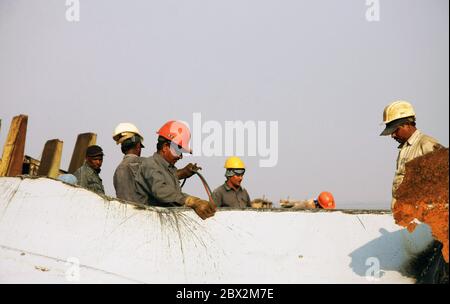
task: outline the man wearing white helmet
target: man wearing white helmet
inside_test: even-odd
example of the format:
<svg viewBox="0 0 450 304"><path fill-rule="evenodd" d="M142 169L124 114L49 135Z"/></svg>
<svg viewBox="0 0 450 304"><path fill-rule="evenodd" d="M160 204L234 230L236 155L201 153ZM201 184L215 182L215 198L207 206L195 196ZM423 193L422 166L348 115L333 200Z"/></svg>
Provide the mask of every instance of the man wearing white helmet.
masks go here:
<svg viewBox="0 0 450 304"><path fill-rule="evenodd" d="M141 149L144 148L143 141L143 137L135 125L130 123L120 123L115 129L113 137L117 144L121 144L121 150L124 155L123 159L116 169L113 178L113 182L116 193L116 197L124 200L136 202L139 200L136 195L135 178L136 174L143 159L141 156Z"/></svg>
<svg viewBox="0 0 450 304"><path fill-rule="evenodd" d="M392 194L393 198L391 206L393 210L395 203L395 193L402 182L405 175L405 164L409 161L423 155L442 147L437 140L420 132L416 127L416 122L415 111L410 103L405 101L395 101L385 107L383 114L383 122L386 126L380 136L385 136L389 135L398 142L401 144L397 147L400 149L398 154L396 170L392 188Z"/></svg>

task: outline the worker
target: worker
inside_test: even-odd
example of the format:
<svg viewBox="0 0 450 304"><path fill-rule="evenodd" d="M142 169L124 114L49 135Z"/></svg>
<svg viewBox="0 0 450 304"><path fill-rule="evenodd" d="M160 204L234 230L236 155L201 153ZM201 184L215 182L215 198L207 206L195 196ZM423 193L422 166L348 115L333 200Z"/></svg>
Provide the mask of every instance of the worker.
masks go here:
<svg viewBox="0 0 450 304"><path fill-rule="evenodd" d="M92 145L87 148L86 152L85 161L83 165L73 173L77 179L77 184L84 188L95 192L99 194L105 194L103 185L102 180L99 175L103 161L104 154L102 148L97 145Z"/></svg>
<svg viewBox="0 0 450 304"><path fill-rule="evenodd" d="M314 202L315 208L324 209L335 209L336 207L334 196L333 197L332 193L326 191L322 191L324 192L321 192L316 200L314 200Z"/></svg>
<svg viewBox="0 0 450 304"><path fill-rule="evenodd" d="M336 205L332 193L326 191L322 191L316 199L310 199L301 201L285 200L280 200L280 206L285 208L302 209L335 209Z"/></svg>
<svg viewBox="0 0 450 304"><path fill-rule="evenodd" d="M133 123L120 123L115 129L113 135L113 140L115 140L116 144L121 144L121 150L124 155L124 157L116 169L113 178L113 182L116 193L116 197L124 200L136 202L138 201L137 193L135 183L135 177L140 165L144 159L141 155L142 148L144 148L143 141L144 139L139 130ZM180 180L191 177L197 170L202 169L196 164L190 163L183 168L177 171L177 175Z"/></svg>
<svg viewBox="0 0 450 304"><path fill-rule="evenodd" d="M197 215L204 220L215 214L215 206L209 202L188 194L183 193L180 184L175 163L183 158L183 153L193 153L189 147L190 136L191 137L189 128L182 122L178 121L169 121L162 126L158 132L157 151L150 157L144 159L136 175L135 183L139 202L155 206L165 207L184 206L193 208Z"/></svg>
<svg viewBox="0 0 450 304"><path fill-rule="evenodd" d="M113 135L113 139L116 143L121 145L121 150L124 155L123 159L114 172L113 183L116 193L116 197L128 201L137 202L138 198L136 193L135 180L136 174L144 158L141 157L141 151L144 147L143 142L144 139L137 127L133 124L129 123L120 123L115 129Z"/></svg>
<svg viewBox="0 0 450 304"><path fill-rule="evenodd" d="M226 179L225 183L220 186L214 190L213 195L213 199L218 207L225 207L242 208L251 207L251 203L250 198L248 193L241 185L245 171L245 165L239 157L233 156L227 159L225 163L224 168L226 169L225 174Z"/></svg>
<svg viewBox="0 0 450 304"><path fill-rule="evenodd" d="M413 107L408 101L395 101L385 107L383 114L383 122L386 126L380 135L385 136L389 135L398 142L400 142L395 175L392 188L392 197L391 208L395 213L396 193L404 178L406 172L405 167L406 163L416 158L444 147L437 141L437 140L420 132L416 127L416 115ZM448 278L449 266L445 261L441 250L443 244L436 240L432 244L431 255L419 278L418 283L436 283L446 282L448 285Z"/></svg>
<svg viewBox="0 0 450 304"><path fill-rule="evenodd" d="M390 135L393 139L400 143L395 174L392 187L392 198L391 207L393 210L395 203L395 193L402 182L405 174L405 165L408 161L433 151L442 147L437 140L420 132L416 127L416 114L411 104L406 101L398 100L400 101L395 101L385 107L383 114L383 123L385 124L385 128L379 136L386 136Z"/></svg>

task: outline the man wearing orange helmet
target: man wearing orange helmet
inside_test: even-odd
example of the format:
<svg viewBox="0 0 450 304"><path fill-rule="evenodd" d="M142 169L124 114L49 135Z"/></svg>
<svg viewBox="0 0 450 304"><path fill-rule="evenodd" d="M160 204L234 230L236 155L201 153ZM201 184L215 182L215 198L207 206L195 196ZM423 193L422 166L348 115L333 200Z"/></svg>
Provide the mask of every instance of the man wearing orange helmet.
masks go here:
<svg viewBox="0 0 450 304"><path fill-rule="evenodd" d="M332 193L325 191L323 192L321 192L316 200L314 200L315 208L330 209L335 209L336 207L335 201L333 196Z"/></svg>
<svg viewBox="0 0 450 304"><path fill-rule="evenodd" d="M175 163L183 157L183 153L192 153L189 147L190 136L191 137L189 128L183 123L179 121L169 121L161 127L157 134L159 135L157 145L157 151L152 156L145 159L138 170L135 181L138 199L140 202L155 206L165 207L184 206L193 208L197 215L203 219L213 216L215 212L215 206L206 201L196 197L183 193L179 181L179 177Z"/></svg>
<svg viewBox="0 0 450 304"><path fill-rule="evenodd" d="M437 140L420 132L416 127L416 122L415 112L410 102L400 100L399 101L395 101L385 107L383 114L383 123L385 124L385 128L379 136L387 136L389 135L400 144L398 147L399 151L398 155L395 175L392 187L392 195L393 199L391 203L392 210L394 208L395 202L395 193L402 182L405 175L405 164L413 159L426 154L442 147Z"/></svg>
<svg viewBox="0 0 450 304"><path fill-rule="evenodd" d="M280 206L285 208L302 209L316 209L314 208L323 209L335 209L336 207L335 201L333 195L329 192L325 191L320 193L317 199L312 199L300 201L284 200L280 200Z"/></svg>

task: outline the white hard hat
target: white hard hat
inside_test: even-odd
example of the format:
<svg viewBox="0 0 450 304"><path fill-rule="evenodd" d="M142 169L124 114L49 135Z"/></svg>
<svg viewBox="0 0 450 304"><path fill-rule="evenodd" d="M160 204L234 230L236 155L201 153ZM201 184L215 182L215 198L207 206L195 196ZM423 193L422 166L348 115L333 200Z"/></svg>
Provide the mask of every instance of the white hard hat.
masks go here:
<svg viewBox="0 0 450 304"><path fill-rule="evenodd" d="M406 101L400 100L393 102L387 106L385 108L383 114L383 124L387 124L395 120L408 117L415 116L415 112L414 109L410 103Z"/></svg>
<svg viewBox="0 0 450 304"><path fill-rule="evenodd" d="M130 123L119 123L116 127L113 134L113 138L116 142L116 144L120 144L124 142L125 140L130 138L134 136L134 135L138 135L141 139L141 141L143 141L143 137L140 133L138 129L134 124Z"/></svg>
<svg viewBox="0 0 450 304"><path fill-rule="evenodd" d="M403 124L415 121L415 112L412 106L409 102L401 100L393 102L385 107L383 114L383 123L386 125L385 128L380 135L382 136L391 135L397 128Z"/></svg>

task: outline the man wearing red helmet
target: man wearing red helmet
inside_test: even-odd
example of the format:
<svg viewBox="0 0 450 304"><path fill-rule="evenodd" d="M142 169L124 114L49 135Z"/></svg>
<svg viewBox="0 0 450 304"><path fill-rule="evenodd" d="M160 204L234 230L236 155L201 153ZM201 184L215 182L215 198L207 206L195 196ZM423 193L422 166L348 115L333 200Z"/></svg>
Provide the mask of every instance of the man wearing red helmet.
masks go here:
<svg viewBox="0 0 450 304"><path fill-rule="evenodd" d="M189 143L191 135L189 129L184 123L177 121L169 121L161 127L158 133L157 152L143 161L136 175L135 182L137 192L137 196L140 202L154 206L166 207L185 206L193 208L197 215L203 219L213 216L215 212L215 206L206 201L196 197L183 193L179 181L179 174L175 164L178 160L182 159L184 153L192 153L189 147Z"/></svg>
<svg viewBox="0 0 450 304"><path fill-rule="evenodd" d="M331 209L335 209L336 205L335 206L335 201L333 196L332 193L325 191L323 192L321 192L316 200L314 200L315 206L316 208Z"/></svg>
<svg viewBox="0 0 450 304"><path fill-rule="evenodd" d="M316 209L314 208L323 209L336 209L335 201L333 195L329 192L325 191L320 193L317 199L312 199L300 201L286 200L280 200L280 206L284 208L303 209Z"/></svg>

